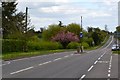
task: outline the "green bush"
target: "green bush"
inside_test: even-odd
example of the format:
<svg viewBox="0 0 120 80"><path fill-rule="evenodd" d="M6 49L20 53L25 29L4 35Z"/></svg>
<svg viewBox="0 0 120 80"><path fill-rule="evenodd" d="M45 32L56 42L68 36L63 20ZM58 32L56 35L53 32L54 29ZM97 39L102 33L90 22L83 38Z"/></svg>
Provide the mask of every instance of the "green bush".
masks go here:
<svg viewBox="0 0 120 80"><path fill-rule="evenodd" d="M2 51L3 53L10 52L16 52L23 51L23 47L25 43L25 41L19 40L2 40Z"/></svg>
<svg viewBox="0 0 120 80"><path fill-rule="evenodd" d="M78 45L79 46L81 45L77 42L72 42L68 44L67 48L70 49L77 49Z"/></svg>
<svg viewBox="0 0 120 80"><path fill-rule="evenodd" d="M34 51L35 50L53 50L62 48L62 45L61 44L57 42L53 42L41 41L37 42L29 41L28 44L28 50L32 51L30 50Z"/></svg>
<svg viewBox="0 0 120 80"><path fill-rule="evenodd" d="M85 42L82 42L82 44L84 48L85 49L89 48L89 44Z"/></svg>

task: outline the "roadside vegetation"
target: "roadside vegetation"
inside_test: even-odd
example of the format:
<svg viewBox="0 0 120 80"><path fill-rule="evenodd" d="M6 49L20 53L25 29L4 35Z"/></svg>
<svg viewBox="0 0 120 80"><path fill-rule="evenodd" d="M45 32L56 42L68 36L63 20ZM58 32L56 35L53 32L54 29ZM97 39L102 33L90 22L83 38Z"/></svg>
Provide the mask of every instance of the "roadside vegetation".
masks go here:
<svg viewBox="0 0 120 80"><path fill-rule="evenodd" d="M113 54L120 54L120 51L113 51Z"/></svg>
<svg viewBox="0 0 120 80"><path fill-rule="evenodd" d="M3 39L1 40L2 42L2 58L5 60L14 59L18 58L34 56L39 55L48 54L58 52L62 52L67 51L76 50L76 48L82 44L84 47L84 49L90 50L98 48L101 46L108 40L109 36L109 32L106 30L102 30L99 28L88 27L87 30L81 28L80 24L75 23L71 23L67 25L63 25L61 21L60 22L59 24L50 24L47 28L40 28L40 30L39 31L35 31L33 26L30 26L30 20L28 17L28 21L26 25L26 16L24 12L15 12L17 11L16 7L17 3L15 2L3 2L2 7L3 7L2 11L3 15L2 17L3 29ZM80 32L84 33L83 34L83 38L80 38ZM29 28L28 26L29 24Z"/></svg>

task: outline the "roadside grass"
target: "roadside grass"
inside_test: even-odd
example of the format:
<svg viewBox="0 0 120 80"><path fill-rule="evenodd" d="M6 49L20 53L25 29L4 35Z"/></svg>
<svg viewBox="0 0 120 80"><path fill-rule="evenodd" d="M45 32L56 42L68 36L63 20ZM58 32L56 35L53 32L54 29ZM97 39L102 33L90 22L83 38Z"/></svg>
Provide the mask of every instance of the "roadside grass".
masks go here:
<svg viewBox="0 0 120 80"><path fill-rule="evenodd" d="M112 51L113 54L120 54L120 50L118 51Z"/></svg>
<svg viewBox="0 0 120 80"><path fill-rule="evenodd" d="M74 51L76 49L62 49L58 50L50 50L40 51L26 52L17 52L5 53L0 56L0 58L1 56L3 60L10 60L22 58L29 57L42 55L49 54L63 52L64 52L68 51L66 52L70 51Z"/></svg>

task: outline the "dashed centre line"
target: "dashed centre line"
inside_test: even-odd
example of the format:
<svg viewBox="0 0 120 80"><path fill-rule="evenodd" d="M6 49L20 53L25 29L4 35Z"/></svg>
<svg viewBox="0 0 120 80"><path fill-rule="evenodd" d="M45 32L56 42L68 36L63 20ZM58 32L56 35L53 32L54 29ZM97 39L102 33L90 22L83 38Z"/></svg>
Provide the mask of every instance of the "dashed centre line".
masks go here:
<svg viewBox="0 0 120 80"><path fill-rule="evenodd" d="M79 80L82 80L86 75L85 74L83 75L82 76Z"/></svg>
<svg viewBox="0 0 120 80"><path fill-rule="evenodd" d="M33 65L32 67L24 68L26 69L21 69L21 70L10 73L11 74L15 74L21 72L34 68Z"/></svg>
<svg viewBox="0 0 120 80"><path fill-rule="evenodd" d="M111 69L112 65L112 57L111 55L109 65L108 76L110 78Z"/></svg>
<svg viewBox="0 0 120 80"><path fill-rule="evenodd" d="M88 72L95 66L92 65L88 70Z"/></svg>
<svg viewBox="0 0 120 80"><path fill-rule="evenodd" d="M94 64L95 64L99 61L95 61Z"/></svg>
<svg viewBox="0 0 120 80"><path fill-rule="evenodd" d="M35 67L33 66L23 69L10 73L11 75L19 73L25 71L29 70ZM58 58L53 60L54 61L48 61L37 65L40 66L41 66L55 61L63 59L63 58L66 57L66 58L70 56L70 55L66 55L68 56L65 56L62 58ZM72 57L74 55L72 54L71 54Z"/></svg>

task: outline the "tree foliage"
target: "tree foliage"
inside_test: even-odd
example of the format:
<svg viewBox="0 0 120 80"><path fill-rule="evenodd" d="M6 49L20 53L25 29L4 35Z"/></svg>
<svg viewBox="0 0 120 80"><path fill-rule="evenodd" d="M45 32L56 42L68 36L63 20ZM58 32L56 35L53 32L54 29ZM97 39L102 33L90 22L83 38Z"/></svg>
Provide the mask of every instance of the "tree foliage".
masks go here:
<svg viewBox="0 0 120 80"><path fill-rule="evenodd" d="M25 23L26 18L26 14L22 12L18 12L17 14L16 10L17 11L16 7L18 3L14 2L2 2L2 22L3 34L3 38L18 38L23 37L24 33L25 35L26 27L26 21ZM30 19L29 21L28 19L28 25L29 23ZM28 28L27 28L28 30L30 29Z"/></svg>
<svg viewBox="0 0 120 80"><path fill-rule="evenodd" d="M72 24L67 25L67 31L71 32L79 36L79 34L81 30L81 29L80 25L75 23L70 23Z"/></svg>
<svg viewBox="0 0 120 80"><path fill-rule="evenodd" d="M67 45L71 42L78 42L79 40L78 36L73 33L69 32L70 31L64 32L66 31L62 31L60 32L56 35L53 37L52 36L52 41L56 41L61 43L62 44L65 49Z"/></svg>
<svg viewBox="0 0 120 80"><path fill-rule="evenodd" d="M17 31L16 27L14 23L16 13L15 15L16 10L17 12L16 7L17 3L13 2L2 2L2 22L3 34L3 38L6 37L10 34L14 34L15 31Z"/></svg>
<svg viewBox="0 0 120 80"><path fill-rule="evenodd" d="M65 28L63 27L58 26L60 25L53 24L51 25L50 26L49 24L48 29L44 30L42 34L43 39L46 40L51 40L52 36L54 36L58 33L63 30L65 30Z"/></svg>
<svg viewBox="0 0 120 80"><path fill-rule="evenodd" d="M89 27L87 28L88 32L88 40L87 41L90 46L94 45L93 44L93 40L94 42L94 44L97 45L101 44L101 42L103 42L105 38L106 37L108 32L100 29L98 28Z"/></svg>

